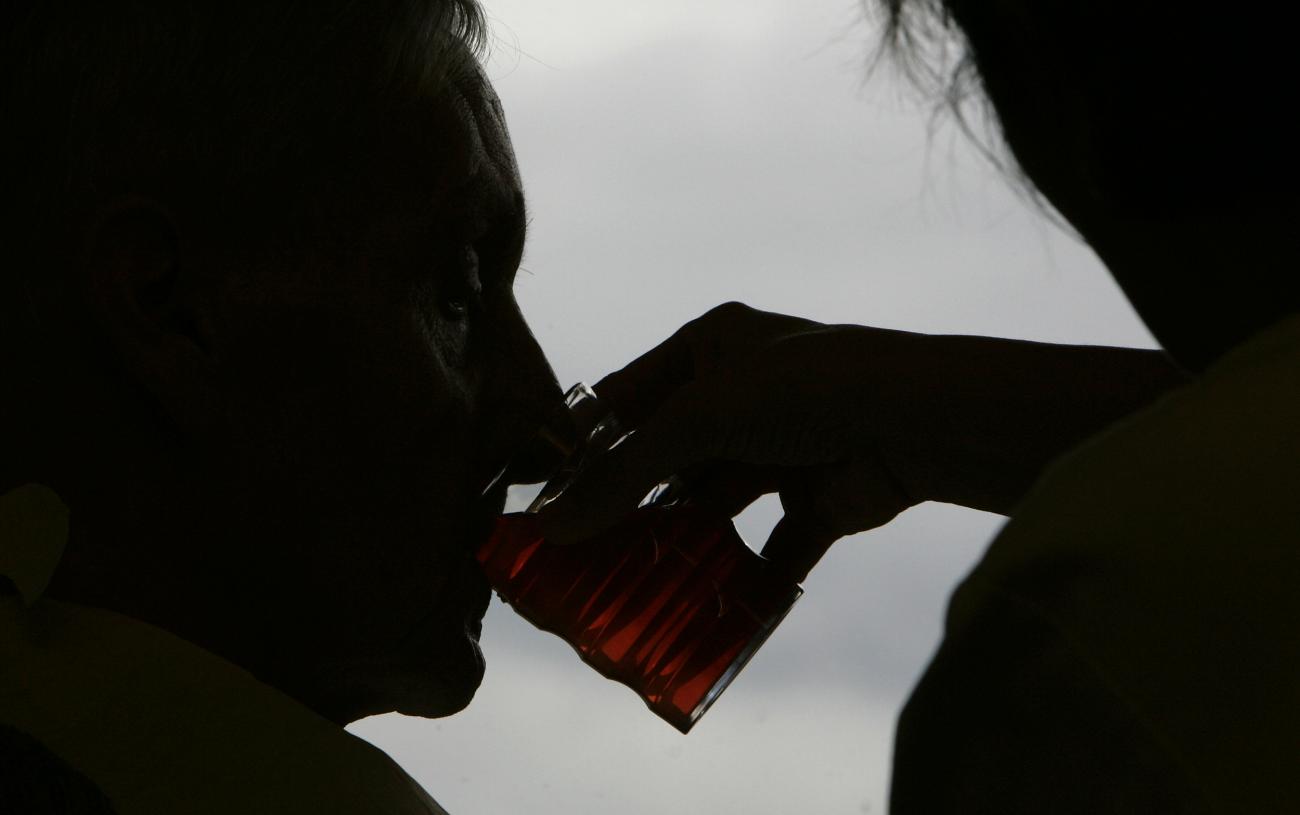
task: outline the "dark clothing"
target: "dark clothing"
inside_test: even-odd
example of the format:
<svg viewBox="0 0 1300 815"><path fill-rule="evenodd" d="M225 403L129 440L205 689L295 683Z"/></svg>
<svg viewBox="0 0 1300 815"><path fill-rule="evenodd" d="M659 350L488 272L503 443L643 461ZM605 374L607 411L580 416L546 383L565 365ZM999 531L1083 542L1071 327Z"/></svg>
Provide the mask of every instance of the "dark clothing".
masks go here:
<svg viewBox="0 0 1300 815"><path fill-rule="evenodd" d="M49 488L28 485L0 496L0 759L0 815L100 815L109 811L121 815L231 815L310 813L314 815L438 815L445 811L386 754L231 663L156 626L106 610L65 603L41 596L62 556L68 527L68 509ZM231 592L231 605L239 603L239 592Z"/></svg>
<svg viewBox="0 0 1300 815"><path fill-rule="evenodd" d="M110 802L98 787L64 762L33 738L0 723L0 812L27 815L116 815Z"/></svg>
<svg viewBox="0 0 1300 815"><path fill-rule="evenodd" d="M899 720L891 798L895 815L956 813L1300 813L1300 410L1300 317L1272 328L1234 351L1197 381L1082 446L1050 468L952 598L944 641Z"/></svg>

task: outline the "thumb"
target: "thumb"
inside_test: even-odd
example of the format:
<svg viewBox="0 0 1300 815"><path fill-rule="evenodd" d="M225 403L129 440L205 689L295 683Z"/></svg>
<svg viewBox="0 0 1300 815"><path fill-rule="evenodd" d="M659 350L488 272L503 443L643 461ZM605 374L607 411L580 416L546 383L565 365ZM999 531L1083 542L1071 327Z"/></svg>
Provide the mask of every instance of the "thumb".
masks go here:
<svg viewBox="0 0 1300 815"><path fill-rule="evenodd" d="M587 463L584 469L560 495L540 510L538 514L544 537L549 543L570 544L589 539L607 530L635 509L645 495L658 483L671 475L671 469L664 465L658 451L644 443L642 431L630 436L615 448Z"/></svg>
<svg viewBox="0 0 1300 815"><path fill-rule="evenodd" d="M538 513L543 532L548 542L566 544L586 540L607 530L633 511L655 486L692 465L710 459L714 453L715 434L704 431L710 424L715 407L695 397L700 388L689 386L681 391L638 429L615 447L591 460L562 494Z"/></svg>
<svg viewBox="0 0 1300 815"><path fill-rule="evenodd" d="M762 556L787 575L795 582L802 582L825 553L840 536L815 517L789 513L780 519L770 534L761 552Z"/></svg>
<svg viewBox="0 0 1300 815"><path fill-rule="evenodd" d="M785 514L773 530L762 551L763 556L799 581L803 580L834 542L843 537L882 526L915 502L903 492L885 468L872 458L857 458L817 467L808 467L788 472L782 481L779 492Z"/></svg>

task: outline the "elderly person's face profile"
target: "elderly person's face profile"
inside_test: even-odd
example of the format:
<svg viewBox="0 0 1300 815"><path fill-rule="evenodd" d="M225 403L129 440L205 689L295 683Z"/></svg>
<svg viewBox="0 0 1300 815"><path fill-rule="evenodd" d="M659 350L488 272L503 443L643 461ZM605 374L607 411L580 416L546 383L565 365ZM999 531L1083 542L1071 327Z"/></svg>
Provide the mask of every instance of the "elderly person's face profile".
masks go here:
<svg viewBox="0 0 1300 815"><path fill-rule="evenodd" d="M223 223L208 223L188 232L215 235L214 244L189 243L156 206L129 202L99 221L88 273L93 309L122 359L124 372L162 408L161 423L178 429L174 489L173 526L195 534L159 548L120 540L107 574L90 565L103 560L102 549L73 543L50 594L91 601L109 591L131 600L113 604L223 655L339 723L392 710L423 716L447 715L467 705L484 672L477 639L490 592L470 554L501 509L502 492L481 498L482 488L560 392L513 299L512 288L524 241L523 195L498 101L482 73L474 73L434 100L409 106L407 126L383 132L347 172L363 176L373 208L301 248L247 258ZM93 520L125 511L85 495L74 501L74 518Z"/></svg>

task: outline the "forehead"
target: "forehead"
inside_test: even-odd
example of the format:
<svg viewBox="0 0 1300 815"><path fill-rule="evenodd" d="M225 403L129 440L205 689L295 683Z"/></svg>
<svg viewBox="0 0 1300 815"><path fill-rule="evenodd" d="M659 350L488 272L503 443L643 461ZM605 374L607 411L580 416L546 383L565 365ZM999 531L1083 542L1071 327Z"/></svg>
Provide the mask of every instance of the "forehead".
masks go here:
<svg viewBox="0 0 1300 815"><path fill-rule="evenodd" d="M340 203L366 221L413 217L442 219L474 217L477 209L479 217L493 217L503 209L522 207L521 183L500 100L480 69L475 68L435 92L416 93L368 124L365 150L345 162L342 175L355 180L340 189L349 200Z"/></svg>
<svg viewBox="0 0 1300 815"><path fill-rule="evenodd" d="M475 160L489 162L512 180L517 180L517 166L506 124L504 110L499 97L480 66L476 62L472 75L452 86L452 96L460 110L462 120L474 136Z"/></svg>
<svg viewBox="0 0 1300 815"><path fill-rule="evenodd" d="M443 123L442 141L444 161L438 177L437 192L447 205L459 207L481 205L487 207L501 207L521 197L521 182L500 99L479 66L475 65L474 69L448 89L445 98L436 104L436 118Z"/></svg>

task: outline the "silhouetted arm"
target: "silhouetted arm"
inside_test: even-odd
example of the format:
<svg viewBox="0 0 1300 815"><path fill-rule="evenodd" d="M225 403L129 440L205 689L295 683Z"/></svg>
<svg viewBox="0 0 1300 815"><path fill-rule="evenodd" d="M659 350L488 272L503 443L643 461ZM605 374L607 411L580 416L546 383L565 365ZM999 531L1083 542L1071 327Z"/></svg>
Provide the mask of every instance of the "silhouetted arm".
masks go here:
<svg viewBox="0 0 1300 815"><path fill-rule="evenodd" d="M1186 378L1159 352L1119 348L1058 345L973 336L935 336L850 325L828 325L730 304L714 309L596 386L634 435L596 463L541 515L550 540L561 543L595 535L631 510L654 485L671 475L683 475L693 499L733 516L763 493L779 492L785 513L763 551L804 573L837 538L886 523L904 509L931 499L1007 514L1051 460L1083 440L1184 382Z"/></svg>
<svg viewBox="0 0 1300 815"><path fill-rule="evenodd" d="M881 453L908 494L920 499L940 501L1008 515L1048 464L1068 450L1187 381L1187 377L1162 352L1124 348L1051 344L975 336L910 336L899 343L914 347L899 354L914 371L908 393L894 407L892 418L898 432L881 436Z"/></svg>

